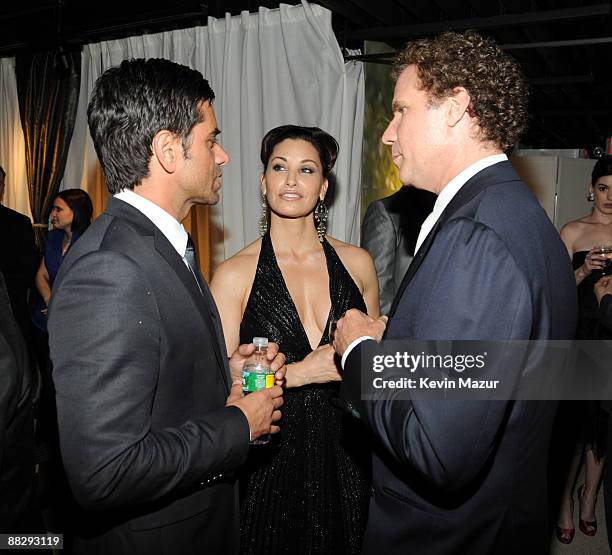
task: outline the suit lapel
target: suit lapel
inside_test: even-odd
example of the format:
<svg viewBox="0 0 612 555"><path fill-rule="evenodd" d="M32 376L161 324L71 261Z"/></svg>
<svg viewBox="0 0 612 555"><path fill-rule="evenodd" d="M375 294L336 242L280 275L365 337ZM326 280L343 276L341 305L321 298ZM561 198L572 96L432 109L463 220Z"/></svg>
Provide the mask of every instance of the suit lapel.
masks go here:
<svg viewBox="0 0 612 555"><path fill-rule="evenodd" d="M393 317L405 290L417 272L441 227L462 207L488 187L503 181L509 181L520 180L509 161L504 161L485 168L470 179L461 187L444 210L414 257L399 287L389 312L389 318Z"/></svg>
<svg viewBox="0 0 612 555"><path fill-rule="evenodd" d="M400 300L407 286L415 275L432 244L440 226L440 222L441 218L439 218L415 255L407 270L395 296L388 314L389 318L393 317Z"/></svg>
<svg viewBox="0 0 612 555"><path fill-rule="evenodd" d="M145 216L132 206L122 201L112 198L108 202L107 213L126 219L141 235L150 237L152 241L152 246L166 261L176 274L186 289L197 308L208 330L216 359L228 394L231 387L229 368L226 355L224 357L225 345L220 324L220 319L210 292L206 283L204 281L204 289L201 293L195 278L175 249L159 229Z"/></svg>

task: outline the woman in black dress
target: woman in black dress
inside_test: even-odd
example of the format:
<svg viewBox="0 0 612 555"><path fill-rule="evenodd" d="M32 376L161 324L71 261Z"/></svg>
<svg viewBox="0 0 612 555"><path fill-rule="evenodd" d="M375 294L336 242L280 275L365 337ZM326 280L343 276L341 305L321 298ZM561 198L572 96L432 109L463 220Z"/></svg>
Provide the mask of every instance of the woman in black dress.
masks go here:
<svg viewBox="0 0 612 555"><path fill-rule="evenodd" d="M260 186L265 200L262 237L222 264L215 273L211 288L221 314L228 352L240 343L250 342L254 336L264 336L277 343L287 358L286 390L280 434L273 437L267 446L253 446L244 471L241 505L241 552L251 554L301 553L308 554L356 554L360 551L370 492L368 434L360 423L334 403L341 379L329 339L329 325L350 308L359 308L378 318L378 286L373 264L368 252L325 235L326 211L324 202L329 176L337 155L337 142L321 129L288 125L272 129L262 140L261 158L264 168Z"/></svg>
<svg viewBox="0 0 612 555"><path fill-rule="evenodd" d="M606 256L600 253L601 246L612 246L612 156L604 156L595 164L587 198L594 203L592 212L583 218L568 223L561 229L561 236L572 259L577 284L579 304L579 315L576 338L585 340L612 339L612 332L601 323L598 303L594 293L594 285L606 272L610 273L612 268L606 265ZM573 512L573 492L583 453L585 464L585 484L578 488L579 512L579 529L587 535L592 536L596 533L595 505L606 456L608 412L603 409L600 402L591 401L571 406L579 409L581 443L579 452L572 463L563 494L557 525L557 538L563 543L570 543L574 537Z"/></svg>

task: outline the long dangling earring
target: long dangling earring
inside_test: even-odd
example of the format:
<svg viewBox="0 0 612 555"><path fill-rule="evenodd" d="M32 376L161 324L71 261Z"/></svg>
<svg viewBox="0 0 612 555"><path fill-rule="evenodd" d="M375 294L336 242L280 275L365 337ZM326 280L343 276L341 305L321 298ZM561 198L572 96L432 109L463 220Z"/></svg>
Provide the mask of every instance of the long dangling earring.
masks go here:
<svg viewBox="0 0 612 555"><path fill-rule="evenodd" d="M592 202L594 201L594 195L593 191L589 191L588 195L587 196L587 201Z"/></svg>
<svg viewBox="0 0 612 555"><path fill-rule="evenodd" d="M326 205L323 200L319 200L315 209L314 214L315 223L318 236L321 243L323 242L325 234L327 229L328 209Z"/></svg>
<svg viewBox="0 0 612 555"><path fill-rule="evenodd" d="M264 236L267 232L268 228L267 205L266 194L262 192L262 204L261 202L262 210L262 214L259 221L259 226L260 236Z"/></svg>

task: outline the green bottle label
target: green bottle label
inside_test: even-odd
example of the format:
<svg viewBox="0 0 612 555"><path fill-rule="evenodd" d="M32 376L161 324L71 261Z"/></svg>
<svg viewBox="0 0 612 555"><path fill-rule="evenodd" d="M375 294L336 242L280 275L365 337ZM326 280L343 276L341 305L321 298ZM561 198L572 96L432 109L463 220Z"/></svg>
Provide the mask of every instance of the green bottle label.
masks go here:
<svg viewBox="0 0 612 555"><path fill-rule="evenodd" d="M274 385L274 374L272 373L255 372L243 371L242 376L243 391L246 393L257 391L263 389L272 388Z"/></svg>

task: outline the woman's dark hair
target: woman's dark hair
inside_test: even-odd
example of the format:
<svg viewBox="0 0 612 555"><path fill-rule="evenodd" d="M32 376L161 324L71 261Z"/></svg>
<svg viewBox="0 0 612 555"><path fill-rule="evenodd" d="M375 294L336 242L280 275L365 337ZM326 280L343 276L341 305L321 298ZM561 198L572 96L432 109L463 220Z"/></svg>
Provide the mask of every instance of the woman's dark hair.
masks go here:
<svg viewBox="0 0 612 555"><path fill-rule="evenodd" d="M73 220L71 226L71 231L81 234L90 226L93 213L93 208L91 200L89 196L83 189L67 189L60 192L55 197L60 198L69 206L73 213Z"/></svg>
<svg viewBox="0 0 612 555"><path fill-rule="evenodd" d="M338 153L339 146L337 141L329 134L317 127L308 127L292 125L284 125L272 129L265 135L262 141L260 158L266 171L269 160L276 145L287 139L297 139L306 141L313 145L318 152L322 167L323 177L328 178L335 163Z"/></svg>
<svg viewBox="0 0 612 555"><path fill-rule="evenodd" d="M597 161L593 169L592 174L592 178L591 185L594 186L599 178L605 176L612 175L612 155L605 155Z"/></svg>

